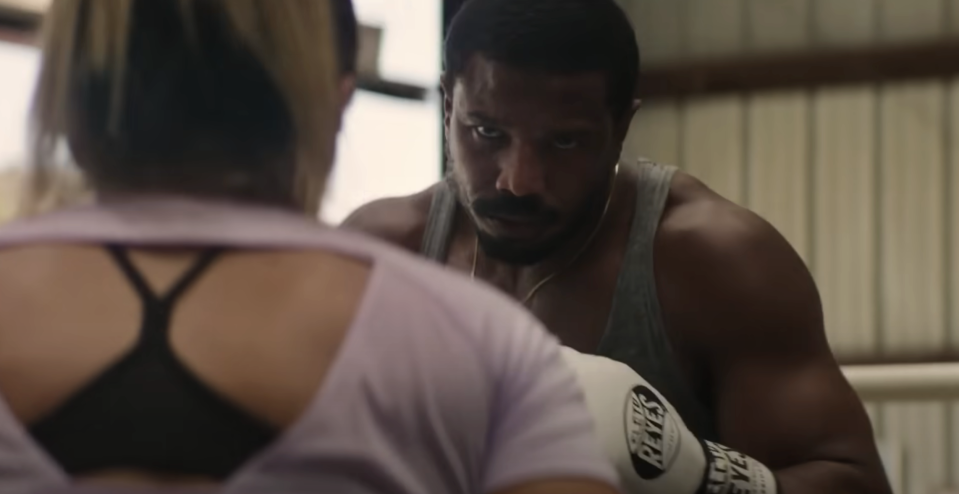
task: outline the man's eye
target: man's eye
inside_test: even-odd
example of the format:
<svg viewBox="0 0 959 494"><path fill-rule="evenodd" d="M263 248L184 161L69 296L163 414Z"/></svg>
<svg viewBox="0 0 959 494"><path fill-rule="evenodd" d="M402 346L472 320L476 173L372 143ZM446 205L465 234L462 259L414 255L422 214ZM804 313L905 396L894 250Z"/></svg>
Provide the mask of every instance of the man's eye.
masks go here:
<svg viewBox="0 0 959 494"><path fill-rule="evenodd" d="M485 126L475 126L473 129L476 134L483 138L490 139L497 139L502 137L503 135L501 131L497 129L491 127Z"/></svg>
<svg viewBox="0 0 959 494"><path fill-rule="evenodd" d="M575 138L569 137L556 137L553 141L554 146L560 149L567 150L576 148L580 144Z"/></svg>

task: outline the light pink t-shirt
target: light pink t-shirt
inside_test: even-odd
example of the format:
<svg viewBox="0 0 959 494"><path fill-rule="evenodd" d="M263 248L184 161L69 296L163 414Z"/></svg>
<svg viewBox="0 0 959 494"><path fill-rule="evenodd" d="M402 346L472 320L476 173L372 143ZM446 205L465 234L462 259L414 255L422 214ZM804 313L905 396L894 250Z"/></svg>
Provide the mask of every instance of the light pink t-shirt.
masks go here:
<svg viewBox="0 0 959 494"><path fill-rule="evenodd" d="M0 227L0 248L53 243L194 246L220 245L235 249L324 249L371 262L372 270L364 300L334 364L306 413L270 446L224 483L222 493L422 494L489 493L530 480L560 477L588 478L616 484L616 474L601 453L576 377L561 359L558 342L518 305L491 289L371 239L319 225L298 214L276 209L165 198L100 204L50 214ZM36 444L0 398L0 493L77 492L62 469ZM82 493L127 491L87 488ZM177 492L169 489L149 492Z"/></svg>

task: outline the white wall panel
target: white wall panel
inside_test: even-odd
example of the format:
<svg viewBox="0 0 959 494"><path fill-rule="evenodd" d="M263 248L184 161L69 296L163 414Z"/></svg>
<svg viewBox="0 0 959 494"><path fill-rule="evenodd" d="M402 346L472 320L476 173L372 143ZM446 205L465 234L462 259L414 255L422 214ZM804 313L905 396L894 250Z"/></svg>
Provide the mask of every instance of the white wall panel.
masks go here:
<svg viewBox="0 0 959 494"><path fill-rule="evenodd" d="M941 37L944 33L944 28L947 24L945 5L945 0L879 0L878 8L879 16L879 29L880 40L884 42L906 42Z"/></svg>
<svg viewBox="0 0 959 494"><path fill-rule="evenodd" d="M641 49L643 63L653 65L663 62L674 61L683 57L687 45L686 14L686 0L671 0L667 1L641 1L628 3L624 7L633 22Z"/></svg>
<svg viewBox="0 0 959 494"><path fill-rule="evenodd" d="M959 401L954 401L945 405L947 409L947 430L943 431L949 434L948 439L947 449L943 454L947 461L946 464L948 471L948 482L951 487L959 487Z"/></svg>
<svg viewBox="0 0 959 494"><path fill-rule="evenodd" d="M890 485L894 494L905 494L903 478L905 474L905 457L902 445L883 438L878 441L878 445L881 458Z"/></svg>
<svg viewBox="0 0 959 494"><path fill-rule="evenodd" d="M749 52L795 51L808 48L810 41L810 8L812 0L747 0L747 39Z"/></svg>
<svg viewBox="0 0 959 494"><path fill-rule="evenodd" d="M945 285L944 260L944 212L943 208L945 92L941 82L886 87L881 94L881 216L882 342L886 351L937 351L946 343L942 291ZM898 403L883 405L884 437L905 447L905 492L918 494L945 485L947 481L947 406L939 403Z"/></svg>
<svg viewBox="0 0 959 494"><path fill-rule="evenodd" d="M637 113L625 142L623 152L623 160L632 161L641 156L662 163L679 165L681 160L681 115L679 103L673 101L664 101L643 106Z"/></svg>
<svg viewBox="0 0 959 494"><path fill-rule="evenodd" d="M874 354L878 350L876 310L876 217L875 185L877 96L870 87L822 91L814 96L814 165L814 271L823 303L827 334L835 353L848 355Z"/></svg>
<svg viewBox="0 0 959 494"><path fill-rule="evenodd" d="M956 297L959 293L959 82L949 82L947 102L947 109L949 116L947 123L947 136L949 140L947 144L945 195L947 214L946 226L950 235L946 246L947 262L950 269L950 278L944 299L950 313L947 319L947 339L954 352L959 350L959 302ZM949 405L950 430L952 434L951 441L951 449L949 458L953 463L950 481L953 486L959 486L959 449L959 400Z"/></svg>
<svg viewBox="0 0 959 494"><path fill-rule="evenodd" d="M884 331L883 338L884 349L888 351L933 351L942 348L946 341L942 292L945 285L944 244L945 239L943 202L944 158L944 90L942 82L887 87L883 92L881 106L881 241L882 311Z"/></svg>
<svg viewBox="0 0 959 494"><path fill-rule="evenodd" d="M885 426L880 433L884 440L901 446L903 455L902 476L902 494L923 494L937 492L944 487L948 486L949 468L956 468L946 464L948 441L946 434L946 405L938 403L891 403L883 405L883 422Z"/></svg>
<svg viewBox="0 0 959 494"><path fill-rule="evenodd" d="M687 7L687 55L694 58L702 58L723 56L740 53L745 49L745 0L685 0ZM671 0L650 0L655 5L666 2Z"/></svg>
<svg viewBox="0 0 959 494"><path fill-rule="evenodd" d="M877 0L815 0L812 9L814 19L813 34L813 42L818 47L841 47L861 45L872 42L876 37L877 17Z"/></svg>
<svg viewBox="0 0 959 494"><path fill-rule="evenodd" d="M945 28L947 32L946 35L954 35L959 34L959 0L944 0L945 17L947 25Z"/></svg>
<svg viewBox="0 0 959 494"><path fill-rule="evenodd" d="M741 203L744 198L744 108L740 97L725 97L688 102L684 106L682 116L682 166L689 172L701 180L718 193L731 200Z"/></svg>
<svg viewBox="0 0 959 494"><path fill-rule="evenodd" d="M950 312L947 318L947 340L954 351L959 351L959 295L959 80L948 83L946 104L948 115L946 134L948 141L945 149L946 157L945 178L942 191L946 213L945 227L949 229L946 247L947 263L949 270L949 279L944 298L944 302Z"/></svg>
<svg viewBox="0 0 959 494"><path fill-rule="evenodd" d="M809 180L810 176L809 135L809 100L805 92L792 93L775 93L755 96L749 101L747 111L747 206L759 214L777 228L804 259L809 263Z"/></svg>

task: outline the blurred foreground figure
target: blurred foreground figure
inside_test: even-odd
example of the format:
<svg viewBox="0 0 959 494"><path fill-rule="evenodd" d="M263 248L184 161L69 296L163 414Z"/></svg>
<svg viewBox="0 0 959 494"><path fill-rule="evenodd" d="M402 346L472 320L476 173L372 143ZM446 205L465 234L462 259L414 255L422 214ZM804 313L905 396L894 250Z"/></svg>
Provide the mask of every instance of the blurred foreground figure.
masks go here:
<svg viewBox="0 0 959 494"><path fill-rule="evenodd" d="M865 410L839 370L826 341L818 292L802 260L772 226L675 168L647 162L619 164L622 145L639 102L636 98L639 58L635 35L624 13L613 0L471 0L452 22L445 48L445 128L452 171L448 178L417 195L374 202L355 212L344 227L368 232L491 284L527 305L565 345L582 352L611 358L579 356L574 360L604 437L607 454L614 460L631 491L641 494L744 493L827 494L882 493L889 492ZM691 437L708 441L695 451Z"/></svg>
<svg viewBox="0 0 959 494"><path fill-rule="evenodd" d="M13 166L0 171L0 225L24 215L35 214L39 212L57 209L67 206L81 204L91 199L89 191L79 173L72 167L54 167L46 179L44 198L37 197L32 189L31 178L35 178L26 166Z"/></svg>
<svg viewBox="0 0 959 494"><path fill-rule="evenodd" d="M50 10L34 111L35 139L32 199L41 202L52 193L53 155L65 139L96 198L93 204L30 217L0 230L0 494L125 491L144 485L175 493L189 486L240 493L418 494L422 493L613 494L616 474L601 455L583 395L556 342L537 322L508 299L389 246L318 225L315 214L332 161L342 110L353 91L356 26L349 0L55 0Z"/></svg>

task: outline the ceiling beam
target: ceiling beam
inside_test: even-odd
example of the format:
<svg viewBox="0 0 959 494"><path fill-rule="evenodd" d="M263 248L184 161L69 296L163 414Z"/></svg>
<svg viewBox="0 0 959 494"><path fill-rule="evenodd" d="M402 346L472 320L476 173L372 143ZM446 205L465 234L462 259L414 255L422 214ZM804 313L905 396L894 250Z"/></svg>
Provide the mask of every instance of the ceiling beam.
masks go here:
<svg viewBox="0 0 959 494"><path fill-rule="evenodd" d="M646 98L696 97L723 94L795 89L809 89L818 87L881 83L932 78L943 78L959 75L959 38L893 46L867 46L856 48L752 56L710 61L693 61L647 68L641 78L640 93Z"/></svg>

